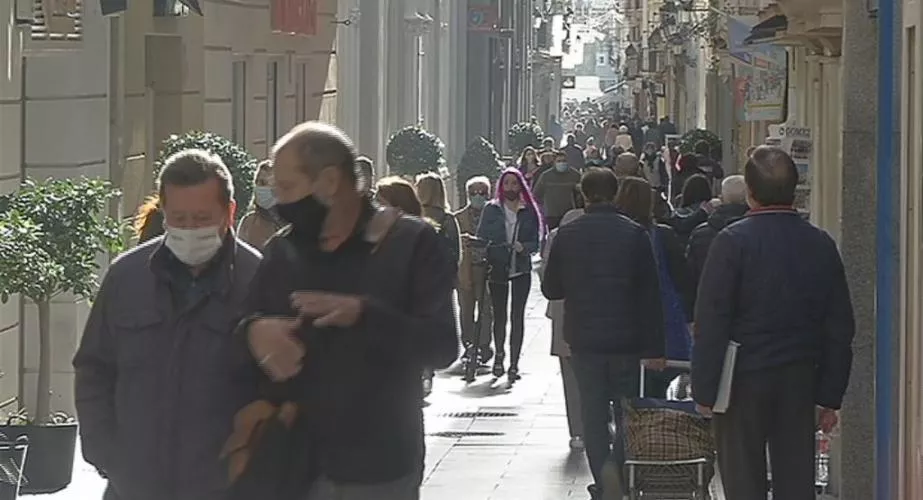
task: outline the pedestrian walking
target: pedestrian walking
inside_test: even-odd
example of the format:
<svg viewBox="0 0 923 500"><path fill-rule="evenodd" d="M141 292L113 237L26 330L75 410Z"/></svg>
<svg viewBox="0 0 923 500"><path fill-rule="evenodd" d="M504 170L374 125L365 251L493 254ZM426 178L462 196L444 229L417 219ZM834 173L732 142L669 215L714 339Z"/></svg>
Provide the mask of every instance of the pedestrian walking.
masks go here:
<svg viewBox="0 0 923 500"><path fill-rule="evenodd" d="M574 194L577 189L581 176L580 172L568 165L565 153L559 152L556 156L554 168L543 173L535 184L534 192L537 203L541 206L549 230L558 227L563 216L569 211L575 208L574 201Z"/></svg>
<svg viewBox="0 0 923 500"><path fill-rule="evenodd" d="M457 267L461 257L462 249L460 240L458 223L447 200L445 185L441 177L435 173L425 173L417 176L415 186L417 194L421 204L423 217L434 222L437 232L443 239L445 250L451 262Z"/></svg>
<svg viewBox="0 0 923 500"><path fill-rule="evenodd" d="M200 150L185 150L168 157L157 181L160 204L165 216L165 235L152 239L117 258L108 269L93 305L73 363L75 371L75 399L84 458L107 479L106 500L224 500L227 486L226 471L217 459L224 439L230 434L233 415L248 399L247 387L239 385L233 374L241 368L227 354L234 344L231 333L241 314L260 260L259 253L238 239L231 230L235 209L232 176L219 157Z"/></svg>
<svg viewBox="0 0 923 500"><path fill-rule="evenodd" d="M541 237L544 233L541 213L524 178L518 169L510 168L502 173L497 184L495 197L485 206L476 235L487 243L487 257L490 270L489 287L494 315L493 330L495 349L493 376L500 377L506 373L510 382L520 379L519 364L524 335L525 308L531 287L532 255L538 252ZM505 369L506 349L506 331L508 320L510 327L510 358L509 371Z"/></svg>
<svg viewBox="0 0 923 500"><path fill-rule="evenodd" d="M246 214L241 220L238 229L239 238L262 252L266 243L284 224L272 210L275 204L275 196L272 190L272 167L269 160L263 160L258 166L254 176L253 199L252 205Z"/></svg>
<svg viewBox="0 0 923 500"><path fill-rule="evenodd" d="M701 279L695 313L696 339L693 352L692 381L694 398L702 414L710 415L718 400L722 370L730 342L739 343L727 411L714 414L719 466L727 497L736 500L766 500L767 448L772 471L772 498L789 500L814 500L816 408L822 430L829 431L835 425L850 373L855 325L844 268L833 238L803 219L793 207L799 174L790 156L778 147L761 146L750 156L744 172L751 210L744 218L719 232L712 243Z"/></svg>
<svg viewBox="0 0 923 500"><path fill-rule="evenodd" d="M575 134L568 134L566 138L566 145L561 148L561 152L565 155L566 163L572 168L579 171L585 167L586 161L582 146L578 144Z"/></svg>
<svg viewBox="0 0 923 500"><path fill-rule="evenodd" d="M647 181L639 177L627 177L621 180L615 202L616 207L624 214L646 229L650 238L658 270L659 286L663 314L666 358L672 360L689 361L691 353L691 338L688 325L692 322L692 290L683 248L677 235L669 225L655 223L653 216L654 198L656 192ZM668 389L672 381L685 371L676 369L666 369L661 372L652 372L645 380L645 397L666 399Z"/></svg>
<svg viewBox="0 0 923 500"><path fill-rule="evenodd" d="M733 175L723 179L720 197L721 203L708 218L706 222L699 224L689 237L686 252L692 283L691 289L693 293L693 305L695 301L695 295L704 267L710 246L718 233L730 224L739 220L745 215L749 208L746 201L747 187L743 175Z"/></svg>
<svg viewBox="0 0 923 500"><path fill-rule="evenodd" d="M418 500L424 460L424 444L420 381L424 367L445 368L457 358L457 339L451 294L456 273L433 226L413 217L398 215L396 210L380 209L357 190L354 144L340 129L318 122L306 122L288 132L272 147L278 213L291 227L267 245L263 262L252 286L251 314L237 329L252 363L263 369L252 372L263 390L261 399L290 402L295 408L289 444L297 456L280 462L280 467L310 464L303 469L288 470L294 498L313 500Z"/></svg>
<svg viewBox="0 0 923 500"><path fill-rule="evenodd" d="M686 247L689 237L696 227L707 221L710 215L721 202L713 198L710 183L707 177L702 174L695 174L687 179L683 187L682 195L675 202L676 207L669 221L669 225L674 228L684 248Z"/></svg>
<svg viewBox="0 0 923 500"><path fill-rule="evenodd" d="M572 450L580 450L584 448L583 435L584 435L581 404L578 385L571 361L571 350L565 339L564 328L564 300L553 300L547 302L546 315L552 322L552 331L551 354L558 357L559 361L564 393L566 414L570 439L569 445ZM547 261L550 250L558 230L554 229L549 234L542 256L543 263ZM569 211L562 219L561 226L583 215L584 211L582 208Z"/></svg>
<svg viewBox="0 0 923 500"><path fill-rule="evenodd" d="M474 243L483 210L490 196L490 180L483 175L467 179L466 190L468 203L454 215L457 220L463 248L462 256L459 267L457 289L462 341L469 360L475 359L471 354L476 337L475 332L476 324L480 326L478 349L478 360L483 363L489 362L494 357L491 347L493 316L490 295L487 284L486 250Z"/></svg>
<svg viewBox="0 0 923 500"><path fill-rule="evenodd" d="M581 188L586 204L585 215L559 228L545 267L542 291L548 300L564 300L565 339L571 349L571 357L581 397L586 453L595 483L588 488L594 499L602 498L602 469L610 455L620 475L625 461L624 437L620 431L611 447L608 428L610 403L614 409L616 422L621 422L620 399L637 395L639 384L639 362L643 360L653 368L662 370L665 344L657 269L649 237L643 227L620 214L614 204L619 181L608 169L588 169L581 181Z"/></svg>

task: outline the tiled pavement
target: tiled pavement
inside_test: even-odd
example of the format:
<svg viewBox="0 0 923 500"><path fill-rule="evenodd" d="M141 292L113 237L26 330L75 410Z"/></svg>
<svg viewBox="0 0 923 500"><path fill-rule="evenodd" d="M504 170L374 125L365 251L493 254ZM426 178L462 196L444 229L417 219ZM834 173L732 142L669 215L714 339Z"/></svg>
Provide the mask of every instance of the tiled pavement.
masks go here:
<svg viewBox="0 0 923 500"><path fill-rule="evenodd" d="M544 316L546 303L541 296L536 278L526 312L526 338L521 366L523 378L511 389L503 379L492 385L489 375L468 387L457 376L437 375L434 392L428 399L430 405L426 409L427 463L422 500L452 500L525 499L534 500L585 499L589 473L582 452L573 453L569 450L562 391L557 360L550 356L550 323ZM94 500L100 498L104 483L87 464L78 458L72 485L62 492L38 497L42 500ZM463 416L475 412L490 412L506 416L488 417Z"/></svg>

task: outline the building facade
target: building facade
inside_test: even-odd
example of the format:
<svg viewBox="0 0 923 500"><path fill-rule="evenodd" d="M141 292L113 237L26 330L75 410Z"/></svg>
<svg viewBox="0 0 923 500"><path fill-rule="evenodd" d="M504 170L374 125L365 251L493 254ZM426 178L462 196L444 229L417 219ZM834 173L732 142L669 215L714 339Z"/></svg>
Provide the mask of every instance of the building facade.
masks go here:
<svg viewBox="0 0 923 500"><path fill-rule="evenodd" d="M300 24L280 24L279 10L289 3L281 0L201 1L204 17L191 12L180 2L156 0L109 1L69 0L62 2L19 0L12 8L0 9L0 42L6 57L0 58L0 191L9 192L24 178L71 177L82 176L108 178L124 192L119 216L128 216L153 188L152 166L162 141L171 135L197 129L215 131L244 145L257 157L265 156L273 141L294 124L307 119L336 119L336 65L333 53L336 7L335 0L306 0ZM21 394L28 408L34 396L37 358L36 321L32 306L13 300L0 308L0 405L12 409ZM71 358L80 337L88 307L64 296L52 306L53 409L73 412ZM102 7L113 14L104 17Z"/></svg>

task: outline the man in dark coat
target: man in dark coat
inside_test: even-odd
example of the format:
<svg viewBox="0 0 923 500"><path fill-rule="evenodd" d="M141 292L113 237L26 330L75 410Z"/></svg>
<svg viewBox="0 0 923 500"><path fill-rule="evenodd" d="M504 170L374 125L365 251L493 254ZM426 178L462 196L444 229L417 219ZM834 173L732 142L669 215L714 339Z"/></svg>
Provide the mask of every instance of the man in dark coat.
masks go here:
<svg viewBox="0 0 923 500"><path fill-rule="evenodd" d="M609 404L613 402L618 422L621 398L638 395L640 361L655 369L662 369L665 348L664 325L658 274L650 239L645 228L620 214L614 204L619 181L609 169L589 168L581 180L581 190L587 203L584 215L559 229L544 269L542 291L548 300L564 300L564 337L571 348L573 365L582 402L586 452L595 484L589 488L594 499L604 498L601 486L603 466L610 457L610 441L608 431ZM620 431L611 453L618 471L622 470L625 458L624 437Z"/></svg>
<svg viewBox="0 0 923 500"><path fill-rule="evenodd" d="M686 255L692 281L693 296L697 289L710 247L717 234L727 226L743 217L749 208L746 201L747 189L744 176L740 175L733 175L723 179L721 187L721 204L709 215L708 220L695 228L689 238L686 250Z"/></svg>
<svg viewBox="0 0 923 500"><path fill-rule="evenodd" d="M727 498L738 500L766 499L767 444L771 459L773 497L788 500L813 500L815 496L815 433L818 414L821 429L828 432L834 427L849 379L855 323L843 264L834 241L828 234L804 220L793 206L799 174L791 157L779 147L760 146L744 167L750 210L745 218L723 229L713 240L700 283L695 313L696 333L692 363L692 388L699 411L708 416L718 402L725 358L731 340L739 344L728 406L714 415L719 464Z"/></svg>
<svg viewBox="0 0 923 500"><path fill-rule="evenodd" d="M268 381L255 369L254 375L264 388L286 389L283 397L305 409L295 424L305 437L296 444L318 468L299 472L306 479L300 493L307 500L418 500L423 471L424 449L421 379L424 367L445 368L457 358L458 344L452 297L456 272L434 227L418 218L390 216L357 191L354 144L340 129L318 122L308 122L295 127L272 147L277 212L291 225L266 245L263 262L253 280L249 315L237 330L245 355L269 377ZM269 385L269 380L286 384Z"/></svg>
<svg viewBox="0 0 923 500"><path fill-rule="evenodd" d="M106 500L225 500L228 475L218 459L222 443L230 435L233 415L252 395L232 377L242 366L226 355L234 344L232 333L241 316L260 257L254 249L239 240L231 229L235 208L231 175L219 157L203 151L187 149L168 158L158 180L159 198L165 219L165 233L120 256L111 264L93 305L73 364L75 369L75 395L84 457L108 479Z"/></svg>

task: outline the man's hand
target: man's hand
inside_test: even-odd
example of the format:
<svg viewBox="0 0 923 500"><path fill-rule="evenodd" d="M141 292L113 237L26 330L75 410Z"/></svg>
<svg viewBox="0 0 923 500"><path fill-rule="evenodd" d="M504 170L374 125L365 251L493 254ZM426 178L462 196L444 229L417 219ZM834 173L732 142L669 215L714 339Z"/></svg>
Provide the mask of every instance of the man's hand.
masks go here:
<svg viewBox="0 0 923 500"><path fill-rule="evenodd" d="M666 367L666 358L658 358L656 359L643 359L641 362L644 367L649 370L656 371L663 371Z"/></svg>
<svg viewBox="0 0 923 500"><path fill-rule="evenodd" d="M513 249L518 253L522 253L524 251L524 247L523 246L520 242L516 241L513 245Z"/></svg>
<svg viewBox="0 0 923 500"><path fill-rule="evenodd" d="M713 415L712 409L711 407L707 407L699 404L696 404L696 411L703 416L707 418L711 418Z"/></svg>
<svg viewBox="0 0 923 500"><path fill-rule="evenodd" d="M819 408L818 422L820 429L825 433L831 433L838 424L839 420L837 411L829 408Z"/></svg>
<svg viewBox="0 0 923 500"><path fill-rule="evenodd" d="M302 317L313 321L313 325L319 327L348 327L356 324L361 316L363 308L363 303L361 297L348 295L322 292L294 292L291 296L292 306L299 312Z"/></svg>
<svg viewBox="0 0 923 500"><path fill-rule="evenodd" d="M254 320L248 327L247 337L251 353L266 373L275 381L279 382L287 380L294 376L301 370L305 349L303 345L297 338L295 334L301 322L294 318L269 317Z"/></svg>

